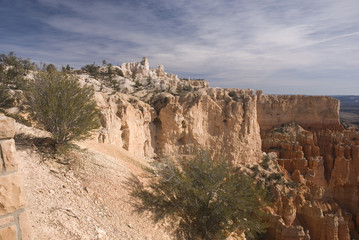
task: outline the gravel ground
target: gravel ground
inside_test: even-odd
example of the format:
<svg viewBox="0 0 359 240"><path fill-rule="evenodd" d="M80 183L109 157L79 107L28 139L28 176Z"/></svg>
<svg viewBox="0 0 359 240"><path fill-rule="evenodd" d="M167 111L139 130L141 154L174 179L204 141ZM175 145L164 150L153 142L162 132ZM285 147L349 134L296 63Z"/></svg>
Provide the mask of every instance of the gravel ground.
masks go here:
<svg viewBox="0 0 359 240"><path fill-rule="evenodd" d="M27 145L23 143L16 146L20 170L23 176L27 206L34 239L44 240L57 239L92 239L125 239L142 240L149 239L171 239L163 223L156 224L152 222L149 214L139 215L134 212L125 182L132 172L136 175L141 174L141 165L146 164L146 160L136 158L130 155L124 150L111 145L88 143L83 143L82 146L86 146L88 150L78 150L69 154L64 158L44 158L44 154L32 144ZM30 135L35 133L30 129L22 127L19 131Z"/></svg>

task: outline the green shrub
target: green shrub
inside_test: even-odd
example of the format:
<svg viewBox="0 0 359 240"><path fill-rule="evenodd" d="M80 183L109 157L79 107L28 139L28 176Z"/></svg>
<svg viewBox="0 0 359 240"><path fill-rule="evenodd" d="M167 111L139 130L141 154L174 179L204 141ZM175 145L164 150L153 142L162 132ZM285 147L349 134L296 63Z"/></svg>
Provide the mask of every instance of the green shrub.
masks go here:
<svg viewBox="0 0 359 240"><path fill-rule="evenodd" d="M94 90L89 87L80 87L78 80L75 76L60 72L54 71L48 72L40 72L35 75L35 80L26 94L32 115L37 121L37 122L43 126L45 130L49 131L56 142L55 148L61 147L74 140L83 140L90 136L90 130L100 127L98 117L99 112L96 108L96 104L93 98Z"/></svg>
<svg viewBox="0 0 359 240"><path fill-rule="evenodd" d="M81 68L84 71L88 73L89 73L89 75L96 79L98 77L99 73L99 68L101 67L97 66L94 62L93 64L89 64Z"/></svg>
<svg viewBox="0 0 359 240"><path fill-rule="evenodd" d="M262 167L266 170L270 169L269 168L269 166L270 158L267 154L263 159L261 163L260 163Z"/></svg>
<svg viewBox="0 0 359 240"><path fill-rule="evenodd" d="M155 221L166 219L179 222L176 232L179 238L192 239L224 239L231 233L237 230L245 232L247 238L253 238L256 234L265 232L266 224L261 221L262 210L265 205L266 193L261 184L256 184L252 178L239 171L234 165L223 159L215 161L205 152L201 152L191 159L174 161L164 160L156 163L150 168L146 169L149 179L148 185L141 183L138 178L134 177L129 181L131 189L131 196L138 200L135 206L139 212L146 211L153 212Z"/></svg>
<svg viewBox="0 0 359 240"><path fill-rule="evenodd" d="M28 59L24 60L18 57L11 51L8 55L0 54L0 107L4 107L6 108L12 106L14 101L12 94L10 94L11 90L21 89L22 90L26 89L27 84L24 78L28 71L37 69L37 64L33 63Z"/></svg>

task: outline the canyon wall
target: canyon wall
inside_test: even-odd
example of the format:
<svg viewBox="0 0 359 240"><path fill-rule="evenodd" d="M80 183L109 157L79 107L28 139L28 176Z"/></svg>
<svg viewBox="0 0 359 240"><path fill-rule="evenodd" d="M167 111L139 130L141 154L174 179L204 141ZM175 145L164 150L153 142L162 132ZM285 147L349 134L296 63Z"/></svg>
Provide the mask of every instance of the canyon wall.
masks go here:
<svg viewBox="0 0 359 240"><path fill-rule="evenodd" d="M276 127L294 122L308 130L320 130L324 129L337 130L344 130L339 121L340 102L336 99L330 97L322 96L287 95L264 95L259 91L257 91L258 99L257 113L258 115L258 122L262 132L269 130Z"/></svg>
<svg viewBox="0 0 359 240"><path fill-rule="evenodd" d="M118 145L139 156L146 157L182 155L190 154L199 149L208 149L214 157L224 156L238 163L245 163L258 162L261 157L261 142L257 120L256 103L257 97L252 91L246 90L205 88L195 92L187 92L176 96L168 93L162 93L152 94L147 103L136 98L123 94L110 95L97 93L98 103L102 110L102 128L97 137L99 142L109 143Z"/></svg>
<svg viewBox="0 0 359 240"><path fill-rule="evenodd" d="M359 133L354 131L343 131L323 130L316 132L309 131L296 124L292 124L277 128L267 132L263 138L262 147L265 152L274 152L278 157L276 161L288 178L298 184L296 195L290 197L286 206L282 205L277 207L276 213L283 219L290 217L292 221L287 222L287 226L302 227L309 232L311 239L329 239L346 240L359 238L359 194L358 190L359 158ZM285 213L284 209L293 209Z"/></svg>

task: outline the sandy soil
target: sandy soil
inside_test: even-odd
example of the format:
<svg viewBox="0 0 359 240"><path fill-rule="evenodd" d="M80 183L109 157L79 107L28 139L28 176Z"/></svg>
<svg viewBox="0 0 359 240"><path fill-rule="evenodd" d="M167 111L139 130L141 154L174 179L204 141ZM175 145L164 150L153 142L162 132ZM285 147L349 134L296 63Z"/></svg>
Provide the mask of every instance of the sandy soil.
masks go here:
<svg viewBox="0 0 359 240"><path fill-rule="evenodd" d="M39 151L35 146L23 144L17 145L17 156L20 164L19 168L23 176L28 211L34 239L45 240L58 239L131 239L135 240L148 239L171 239L163 223L153 224L149 214L139 215L134 211L125 182L132 172L137 175L141 173L141 165L146 164L146 160L135 158L124 150L111 145L83 143L88 149L74 152L70 154L65 158L44 158L44 154Z"/></svg>

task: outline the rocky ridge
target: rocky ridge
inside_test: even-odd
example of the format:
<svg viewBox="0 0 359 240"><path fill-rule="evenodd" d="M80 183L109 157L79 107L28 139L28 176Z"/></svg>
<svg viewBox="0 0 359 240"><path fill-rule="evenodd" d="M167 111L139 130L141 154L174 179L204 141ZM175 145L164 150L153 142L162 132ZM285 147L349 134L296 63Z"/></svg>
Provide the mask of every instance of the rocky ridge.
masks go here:
<svg viewBox="0 0 359 240"><path fill-rule="evenodd" d="M200 149L207 149L212 152L213 156L224 156L239 163L250 162L257 162L261 157L261 142L256 110L257 96L250 90L209 88L208 83L203 80L182 80L173 75L154 69L149 69L148 62L145 57L140 63L122 64L120 68L124 76L133 76L133 78L115 77L125 79L118 92L107 86L106 80L95 79L85 74L79 76L84 84L90 84L94 86L96 91L95 97L102 114L101 117L102 127L95 138L98 143L108 143L120 146L128 151L141 157L153 158L159 156L169 156L175 154L186 155Z"/></svg>
<svg viewBox="0 0 359 240"><path fill-rule="evenodd" d="M87 74L81 74L80 78L84 84L92 84L95 88L98 105L102 113L102 129L97 133L96 140L100 143L107 143L114 144L142 157L152 158L159 156L176 154L190 154L193 150L201 148L210 150L214 156L226 155L226 157L239 163L258 162L261 158L261 142L260 133L279 125L295 122L307 128L320 129L343 129L338 121L339 111L339 101L329 97L281 96L263 95L260 90L255 93L251 90L210 88L208 83L203 80L189 80L179 79L176 75L164 72L163 66L151 69L147 58L143 58L141 62L133 63L125 63L120 66L110 66L120 74L113 77L117 82L118 91L114 91L106 77L108 67L103 67L99 70L105 75L105 79L95 79Z"/></svg>

